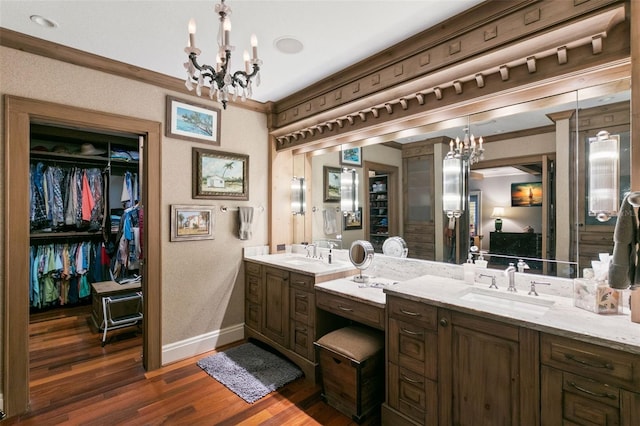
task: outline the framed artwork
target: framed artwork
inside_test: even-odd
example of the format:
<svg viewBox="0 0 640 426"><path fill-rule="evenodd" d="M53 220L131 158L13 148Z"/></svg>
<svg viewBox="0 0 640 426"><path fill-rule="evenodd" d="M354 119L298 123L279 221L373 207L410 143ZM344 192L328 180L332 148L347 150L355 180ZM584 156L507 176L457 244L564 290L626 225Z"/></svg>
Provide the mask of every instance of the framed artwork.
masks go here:
<svg viewBox="0 0 640 426"><path fill-rule="evenodd" d="M542 182L526 182L524 183L511 183L511 207L519 207L542 206Z"/></svg>
<svg viewBox="0 0 640 426"><path fill-rule="evenodd" d="M345 149L340 151L340 165L357 166L362 166L362 148L358 147L359 148L353 148Z"/></svg>
<svg viewBox="0 0 640 426"><path fill-rule="evenodd" d="M323 167L324 177L324 202L339 202L341 197L340 189L341 177L341 169L336 167L325 166Z"/></svg>
<svg viewBox="0 0 640 426"><path fill-rule="evenodd" d="M359 207L357 212L349 212L343 216L343 230L353 230L362 229L362 207Z"/></svg>
<svg viewBox="0 0 640 426"><path fill-rule="evenodd" d="M192 151L193 155L193 172L192 196L196 199L224 199L249 200L249 155L244 155L203 149L194 147Z"/></svg>
<svg viewBox="0 0 640 426"><path fill-rule="evenodd" d="M221 118L220 110L214 107L196 103L189 100L182 100L167 95L166 103L165 136L174 138L207 143L214 145L220 145L220 122Z"/></svg>
<svg viewBox="0 0 640 426"><path fill-rule="evenodd" d="M214 239L214 206L192 205L171 205L170 228L170 241L188 241L195 240Z"/></svg>

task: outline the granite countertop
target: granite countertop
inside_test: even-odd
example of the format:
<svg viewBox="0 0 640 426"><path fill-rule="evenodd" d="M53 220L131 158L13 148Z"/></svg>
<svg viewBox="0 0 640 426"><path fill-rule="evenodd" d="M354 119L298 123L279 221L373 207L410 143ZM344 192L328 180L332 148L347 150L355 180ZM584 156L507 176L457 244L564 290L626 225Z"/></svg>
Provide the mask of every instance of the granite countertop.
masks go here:
<svg viewBox="0 0 640 426"><path fill-rule="evenodd" d="M318 276L328 275L339 272L352 271L355 276L356 270L351 262L337 259L332 261L330 265L325 255L323 259L305 257L307 255L291 253L280 254L246 255L243 259L265 265L272 266L291 271L309 275Z"/></svg>
<svg viewBox="0 0 640 426"><path fill-rule="evenodd" d="M370 305L384 309L386 305L386 296L382 288L392 287L398 284L397 281L390 280L384 278L370 277L367 283L356 283L351 276L350 278L346 278L338 279L321 283L315 285L316 291L322 291L347 298L358 302L362 302Z"/></svg>
<svg viewBox="0 0 640 426"><path fill-rule="evenodd" d="M506 291L504 287L497 290L488 289L488 285L471 285L459 280L434 276L424 276L401 282L383 289L385 293L402 297L436 306L490 318L540 331L626 351L640 355L640 324L631 322L629 314L601 315L574 307L572 298L551 295L529 296L526 291L519 290L515 295Z"/></svg>

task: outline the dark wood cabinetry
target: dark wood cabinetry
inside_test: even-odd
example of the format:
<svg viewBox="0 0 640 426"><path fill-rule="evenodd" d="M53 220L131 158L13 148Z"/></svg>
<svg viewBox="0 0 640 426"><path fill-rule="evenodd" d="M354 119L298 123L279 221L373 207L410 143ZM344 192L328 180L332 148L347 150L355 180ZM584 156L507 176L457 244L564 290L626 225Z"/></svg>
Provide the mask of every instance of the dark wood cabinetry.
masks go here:
<svg viewBox="0 0 640 426"><path fill-rule="evenodd" d="M383 410L383 424L470 424L535 425L539 423L538 332L425 304L387 294L387 319L389 326L387 336L387 398Z"/></svg>

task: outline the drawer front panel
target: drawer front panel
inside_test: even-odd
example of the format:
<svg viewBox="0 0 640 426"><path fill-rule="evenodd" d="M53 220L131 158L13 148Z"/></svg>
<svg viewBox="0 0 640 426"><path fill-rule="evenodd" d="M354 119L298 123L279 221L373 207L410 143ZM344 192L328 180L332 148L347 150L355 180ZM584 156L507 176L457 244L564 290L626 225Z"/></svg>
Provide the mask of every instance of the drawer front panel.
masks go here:
<svg viewBox="0 0 640 426"><path fill-rule="evenodd" d="M313 361L314 360L313 335L313 329L305 323L295 321L291 321L291 347L295 352L304 357Z"/></svg>
<svg viewBox="0 0 640 426"><path fill-rule="evenodd" d="M409 369L432 380L437 380L437 334L409 323L390 318L388 334L389 336L389 361L397 364L401 367Z"/></svg>
<svg viewBox="0 0 640 426"><path fill-rule="evenodd" d="M414 372L404 369L393 363L388 363L388 371L389 389L388 402L391 407L396 409L421 424L431 424L437 422L437 383L414 373Z"/></svg>
<svg viewBox="0 0 640 426"><path fill-rule="evenodd" d="M261 331L261 326L262 310L260 305L252 303L247 301L245 305L245 321L246 325L252 328L257 331Z"/></svg>
<svg viewBox="0 0 640 426"><path fill-rule="evenodd" d="M620 424L619 411L618 409L605 404L601 404L589 399L570 393L564 393L563 415L566 420L572 421L578 424L610 426Z"/></svg>
<svg viewBox="0 0 640 426"><path fill-rule="evenodd" d="M317 307L335 314L373 327L384 331L384 308L374 306L358 302L342 297L326 293L318 290L315 295Z"/></svg>
<svg viewBox="0 0 640 426"><path fill-rule="evenodd" d="M616 385L637 392L640 388L640 356L591 344L544 334L541 337L541 362L548 365L597 380L609 385Z"/></svg>
<svg viewBox="0 0 640 426"><path fill-rule="evenodd" d="M245 269L248 274L251 274L259 276L261 275L261 265L256 263L250 262L245 262Z"/></svg>
<svg viewBox="0 0 640 426"><path fill-rule="evenodd" d="M563 390L566 392L571 392L586 398L618 408L620 403L620 392L617 387L608 385L586 378L569 373L563 373Z"/></svg>
<svg viewBox="0 0 640 426"><path fill-rule="evenodd" d="M387 299L387 307L389 310L389 316L414 325L419 325L430 330L437 330L437 308L416 301L388 296Z"/></svg>
<svg viewBox="0 0 640 426"><path fill-rule="evenodd" d="M303 275L298 273L290 272L290 285L303 290L312 291L314 286L314 277Z"/></svg>
<svg viewBox="0 0 640 426"><path fill-rule="evenodd" d="M313 325L315 315L314 315L313 311L315 308L315 299L313 293L294 288L290 288L290 319L309 325Z"/></svg>
<svg viewBox="0 0 640 426"><path fill-rule="evenodd" d="M253 275L247 274L246 277L246 292L245 296L247 300L257 304L261 303L261 278Z"/></svg>

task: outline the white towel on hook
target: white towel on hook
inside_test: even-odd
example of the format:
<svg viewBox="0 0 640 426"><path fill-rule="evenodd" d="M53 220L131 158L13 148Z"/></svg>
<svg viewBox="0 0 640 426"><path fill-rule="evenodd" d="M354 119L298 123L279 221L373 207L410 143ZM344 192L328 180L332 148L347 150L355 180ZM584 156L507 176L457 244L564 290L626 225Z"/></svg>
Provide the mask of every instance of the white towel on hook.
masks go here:
<svg viewBox="0 0 640 426"><path fill-rule="evenodd" d="M246 240L251 239L252 235L252 224L254 212L254 207L238 207L239 219L240 224L239 227L239 240Z"/></svg>
<svg viewBox="0 0 640 426"><path fill-rule="evenodd" d="M336 218L335 212L329 209L323 209L323 227L325 235L331 235L337 233L337 229Z"/></svg>

